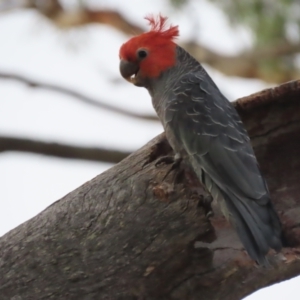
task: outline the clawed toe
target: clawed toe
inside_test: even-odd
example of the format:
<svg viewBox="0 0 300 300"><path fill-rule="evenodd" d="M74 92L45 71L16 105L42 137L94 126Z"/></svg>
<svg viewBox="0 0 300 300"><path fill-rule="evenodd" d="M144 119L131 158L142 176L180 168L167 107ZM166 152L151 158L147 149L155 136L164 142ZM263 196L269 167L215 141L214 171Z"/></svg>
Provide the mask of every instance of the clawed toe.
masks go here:
<svg viewBox="0 0 300 300"><path fill-rule="evenodd" d="M155 164L156 167L158 167L162 165L163 164L174 164L175 160L174 156L162 156L164 157L160 157Z"/></svg>
<svg viewBox="0 0 300 300"><path fill-rule="evenodd" d="M209 195L201 195L201 198L198 205L204 208L205 214L207 218L213 217L214 215L214 213L211 205L213 200L212 196L208 194Z"/></svg>

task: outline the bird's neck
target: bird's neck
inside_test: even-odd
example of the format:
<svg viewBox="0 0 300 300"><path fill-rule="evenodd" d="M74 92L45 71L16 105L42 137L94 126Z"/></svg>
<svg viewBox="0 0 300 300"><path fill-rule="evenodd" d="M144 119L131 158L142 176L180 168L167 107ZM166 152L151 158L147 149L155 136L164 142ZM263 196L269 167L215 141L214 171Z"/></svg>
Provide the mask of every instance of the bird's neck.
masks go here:
<svg viewBox="0 0 300 300"><path fill-rule="evenodd" d="M153 106L157 113L160 119L162 120L162 114L164 110L164 107L171 96L170 95L180 80L182 76L188 73L193 72L197 72L203 69L199 62L198 62L187 52L181 47L177 46L176 49L176 64L172 67L168 69L160 74L159 78L152 79L148 79L146 87L150 94L152 98L152 102Z"/></svg>

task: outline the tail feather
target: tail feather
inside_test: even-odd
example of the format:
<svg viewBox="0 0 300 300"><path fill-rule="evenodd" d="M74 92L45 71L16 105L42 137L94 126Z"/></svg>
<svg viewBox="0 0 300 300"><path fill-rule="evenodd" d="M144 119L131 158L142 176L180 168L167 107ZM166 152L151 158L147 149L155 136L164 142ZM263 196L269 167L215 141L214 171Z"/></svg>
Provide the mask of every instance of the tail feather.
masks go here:
<svg viewBox="0 0 300 300"><path fill-rule="evenodd" d="M232 224L235 228L244 246L251 258L255 260L262 265L267 265L268 263L266 255L271 247L277 251L281 250L281 236L280 223L276 213L273 208L270 202L266 205L261 205L250 199L238 199L234 194L229 196L226 192L222 192L223 197L229 213L229 217Z"/></svg>

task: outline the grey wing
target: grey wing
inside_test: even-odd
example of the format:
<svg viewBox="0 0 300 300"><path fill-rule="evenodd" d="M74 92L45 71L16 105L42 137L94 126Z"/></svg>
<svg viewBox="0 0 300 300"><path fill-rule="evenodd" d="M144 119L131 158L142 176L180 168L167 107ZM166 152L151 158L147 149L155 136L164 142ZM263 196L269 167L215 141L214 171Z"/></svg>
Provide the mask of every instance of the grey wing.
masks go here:
<svg viewBox="0 0 300 300"><path fill-rule="evenodd" d="M214 85L208 84L196 74L189 74L182 78L175 91L173 97L168 103L165 110L165 126L168 126L189 156L190 163L199 177L203 174L218 187L225 201L232 222L250 256L258 261L263 262L264 256L270 247L279 250L281 246L280 236L281 232L279 220L271 204L268 190L264 179L261 174L247 133L235 109Z"/></svg>

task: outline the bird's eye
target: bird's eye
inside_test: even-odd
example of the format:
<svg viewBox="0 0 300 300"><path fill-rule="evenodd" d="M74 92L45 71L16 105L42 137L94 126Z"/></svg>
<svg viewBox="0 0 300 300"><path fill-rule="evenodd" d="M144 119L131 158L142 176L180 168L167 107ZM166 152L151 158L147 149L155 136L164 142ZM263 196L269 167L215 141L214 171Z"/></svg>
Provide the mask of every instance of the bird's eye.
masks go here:
<svg viewBox="0 0 300 300"><path fill-rule="evenodd" d="M148 53L146 50L142 49L141 49L137 51L137 55L139 59L145 59L143 58L147 57Z"/></svg>

